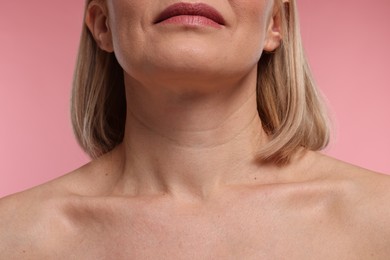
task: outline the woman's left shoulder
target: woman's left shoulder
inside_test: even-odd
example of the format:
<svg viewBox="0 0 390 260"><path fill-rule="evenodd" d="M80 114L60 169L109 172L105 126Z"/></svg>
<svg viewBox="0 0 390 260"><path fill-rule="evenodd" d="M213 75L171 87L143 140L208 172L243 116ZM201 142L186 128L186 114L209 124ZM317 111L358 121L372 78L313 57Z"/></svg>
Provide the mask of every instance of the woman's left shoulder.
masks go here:
<svg viewBox="0 0 390 260"><path fill-rule="evenodd" d="M388 230L388 238L390 242L390 175L383 173L373 171L345 163L341 163L340 167L340 171L344 173L350 181L349 190L351 198L350 199L355 203L354 207L358 215L360 212L362 217L367 216L367 221L371 221L374 221L378 227L383 227L382 231Z"/></svg>
<svg viewBox="0 0 390 260"><path fill-rule="evenodd" d="M316 158L318 163L316 168L321 168L322 170L324 179L339 181L346 184L348 192L352 198L359 205L366 207L373 207L373 211L377 212L382 208L384 212L386 211L390 214L390 174L382 173L373 171L339 160L326 155L317 153ZM389 224L390 222L390 216L388 214Z"/></svg>
<svg viewBox="0 0 390 260"><path fill-rule="evenodd" d="M347 223L356 229L361 231L362 239L367 238L376 239L378 243L386 242L388 244L390 241L390 175L365 169L361 167L347 163L319 153L318 158L319 164L324 170L327 180L334 180L329 183L343 183L342 187L343 201L343 205L346 209L348 219ZM365 236L369 233L371 235Z"/></svg>
<svg viewBox="0 0 390 260"><path fill-rule="evenodd" d="M357 192L356 196L363 200L372 201L372 199L383 200L387 200L387 203L390 203L390 172L389 174L377 172L360 167L325 155L320 155L325 162L321 165L327 165L326 170L330 179L334 178L342 180L350 184L351 191Z"/></svg>
<svg viewBox="0 0 390 260"><path fill-rule="evenodd" d="M345 235L352 237L355 244L358 245L358 250L362 252L370 252L375 259L389 259L390 253L390 247L388 246L390 242L390 175L373 171L351 164L344 162L323 154L317 153L314 156L314 168L321 172L320 176L328 188L338 195L334 206L335 210L332 217L339 220L342 224L340 227Z"/></svg>

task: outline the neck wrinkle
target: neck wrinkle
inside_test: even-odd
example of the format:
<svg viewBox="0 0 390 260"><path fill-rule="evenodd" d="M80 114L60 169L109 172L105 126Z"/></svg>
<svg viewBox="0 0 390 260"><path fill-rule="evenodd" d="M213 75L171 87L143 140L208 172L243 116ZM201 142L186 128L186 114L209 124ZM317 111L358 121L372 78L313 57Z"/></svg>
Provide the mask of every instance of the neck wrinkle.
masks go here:
<svg viewBox="0 0 390 260"><path fill-rule="evenodd" d="M268 141L257 111L257 98L254 78L247 83L235 88L223 89L219 95L213 95L214 99L200 99L199 103L183 103L179 106L154 97L150 99L140 87L139 93L133 93L139 89L132 87L131 94L127 93L127 99L129 104L126 122L125 138L121 146L123 165L121 180L118 184L119 192L140 196L156 196L167 194L179 200L183 198L201 200L212 196L225 188L240 184L251 184L250 176L259 173L261 166L256 157L260 148ZM160 98L165 95L155 94Z"/></svg>

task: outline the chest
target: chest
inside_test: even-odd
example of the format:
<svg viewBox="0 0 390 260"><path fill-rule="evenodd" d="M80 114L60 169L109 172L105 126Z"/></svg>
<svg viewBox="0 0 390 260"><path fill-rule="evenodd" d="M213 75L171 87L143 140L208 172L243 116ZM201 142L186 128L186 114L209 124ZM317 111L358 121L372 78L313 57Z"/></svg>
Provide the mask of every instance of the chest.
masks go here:
<svg viewBox="0 0 390 260"><path fill-rule="evenodd" d="M69 247L76 258L89 259L287 259L312 259L314 255L318 259L360 259L351 252L358 252L353 234L346 232L341 224L328 214L319 213L315 210L301 209L302 211L266 207L261 210L251 207L232 207L228 210L205 216L201 211L160 211L146 212L141 210L131 216L125 215L105 216L90 218L87 223L83 223L83 228L78 230L69 242Z"/></svg>

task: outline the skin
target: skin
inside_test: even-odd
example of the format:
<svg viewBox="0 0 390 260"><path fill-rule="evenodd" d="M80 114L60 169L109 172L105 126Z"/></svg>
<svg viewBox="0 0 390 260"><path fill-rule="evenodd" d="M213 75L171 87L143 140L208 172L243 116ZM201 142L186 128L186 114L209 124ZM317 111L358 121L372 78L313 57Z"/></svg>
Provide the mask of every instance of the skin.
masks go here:
<svg viewBox="0 0 390 260"><path fill-rule="evenodd" d="M256 107L256 86L257 62L263 50L271 51L278 47L282 38L278 13L271 0L252 0L208 1L225 17L226 25L221 29L200 26L152 25L153 18L173 1L110 0L91 3L88 8L86 22L99 46L108 53L114 51L125 73L126 94L128 109L124 142L112 151L84 166L55 180L0 200L0 255L7 259L314 259L388 259L390 255L388 244L390 240L390 177L354 166L312 151L299 150L289 165L281 167L254 162L256 151L267 142Z"/></svg>

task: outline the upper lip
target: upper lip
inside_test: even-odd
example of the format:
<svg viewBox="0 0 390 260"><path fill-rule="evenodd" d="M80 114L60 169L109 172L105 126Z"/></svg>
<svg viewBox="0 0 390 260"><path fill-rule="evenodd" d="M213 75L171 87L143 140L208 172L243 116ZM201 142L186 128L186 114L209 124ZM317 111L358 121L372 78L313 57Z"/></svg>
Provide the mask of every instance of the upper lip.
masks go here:
<svg viewBox="0 0 390 260"><path fill-rule="evenodd" d="M176 3L167 7L166 9L162 11L154 21L155 24L163 21L172 17L182 15L187 15L202 16L212 20L217 23L221 25L225 25L225 21L222 15L214 8L206 4L202 3L187 3L179 2L181 3Z"/></svg>

